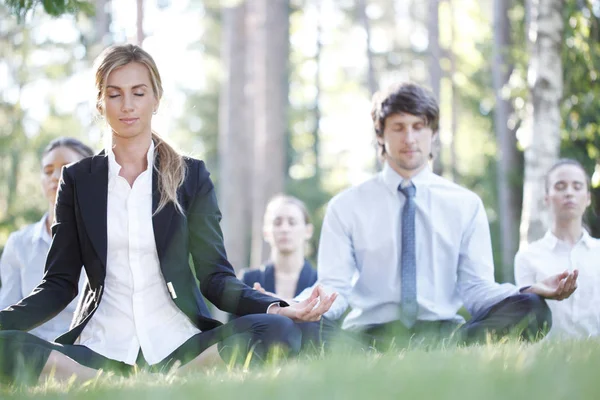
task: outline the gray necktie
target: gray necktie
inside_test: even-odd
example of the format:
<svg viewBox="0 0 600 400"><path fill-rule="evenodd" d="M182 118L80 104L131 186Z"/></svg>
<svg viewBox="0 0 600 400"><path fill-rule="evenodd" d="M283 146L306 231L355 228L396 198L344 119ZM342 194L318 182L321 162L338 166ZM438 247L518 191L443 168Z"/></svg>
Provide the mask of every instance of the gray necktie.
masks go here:
<svg viewBox="0 0 600 400"><path fill-rule="evenodd" d="M418 305L417 300L416 269L415 223L415 202L414 198L416 189L412 183L408 186L404 187L399 186L398 190L403 193L406 199L402 212L401 247L401 320L406 327L411 328L417 320Z"/></svg>

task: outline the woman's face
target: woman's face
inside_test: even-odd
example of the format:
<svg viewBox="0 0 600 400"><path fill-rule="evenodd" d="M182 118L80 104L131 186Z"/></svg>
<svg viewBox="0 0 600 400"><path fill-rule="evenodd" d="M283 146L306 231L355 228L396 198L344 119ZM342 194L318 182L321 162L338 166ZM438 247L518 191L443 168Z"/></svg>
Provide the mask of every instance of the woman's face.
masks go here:
<svg viewBox="0 0 600 400"><path fill-rule="evenodd" d="M558 167L549 174L548 181L548 192L546 196L546 202L555 220L564 220L581 219L586 209L591 204L591 199L585 173L578 166L566 164Z"/></svg>
<svg viewBox="0 0 600 400"><path fill-rule="evenodd" d="M265 218L264 229L264 235L265 239L273 248L282 253L287 254L300 250L304 250L305 243L312 236L313 228L311 224L307 224L303 213L299 207L290 203L281 203L269 209Z"/></svg>
<svg viewBox="0 0 600 400"><path fill-rule="evenodd" d="M52 150L42 157L42 170L41 179L42 187L45 197L52 207L54 206L56 199L56 195L62 167L69 164L80 160L83 158L80 154L68 147L62 146Z"/></svg>
<svg viewBox="0 0 600 400"><path fill-rule="evenodd" d="M114 137L125 139L130 139L144 135L151 136L151 122L153 113L157 108L159 103L153 91L149 72L146 66L137 62L133 62L114 70L108 76L103 100L104 106L104 115L112 131Z"/></svg>

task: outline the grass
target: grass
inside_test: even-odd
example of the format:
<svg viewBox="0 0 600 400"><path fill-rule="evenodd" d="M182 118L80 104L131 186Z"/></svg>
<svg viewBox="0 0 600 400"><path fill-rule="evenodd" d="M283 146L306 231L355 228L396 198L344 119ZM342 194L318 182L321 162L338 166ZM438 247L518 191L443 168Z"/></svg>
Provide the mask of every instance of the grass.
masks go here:
<svg viewBox="0 0 600 400"><path fill-rule="evenodd" d="M158 399L230 399L251 400L284 399L288 400L337 399L479 399L487 400L502 399L600 399L600 341L589 340L558 343L525 344L513 341L477 346L429 350L422 348L403 350L393 349L383 354L373 352L363 353L333 352L327 355L305 356L292 360L280 360L249 371L233 368L217 369L185 376L140 374L126 379L113 376L103 376L82 386L52 381L28 389L0 388L0 399L44 398L49 399Z"/></svg>

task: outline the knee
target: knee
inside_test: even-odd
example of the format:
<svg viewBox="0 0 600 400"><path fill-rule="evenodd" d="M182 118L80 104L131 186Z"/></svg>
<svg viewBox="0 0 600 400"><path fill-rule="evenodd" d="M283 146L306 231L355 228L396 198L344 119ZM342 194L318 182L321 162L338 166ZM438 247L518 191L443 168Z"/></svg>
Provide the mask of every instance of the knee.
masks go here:
<svg viewBox="0 0 600 400"><path fill-rule="evenodd" d="M294 321L287 317L276 315L265 315L268 319L268 330L267 330L270 340L274 344L281 344L288 348L291 353L295 354L300 351L302 340L302 333L301 331Z"/></svg>
<svg viewBox="0 0 600 400"><path fill-rule="evenodd" d="M524 308L527 309L529 314L535 316L537 324L540 329L549 329L552 323L552 319L551 312L544 298L536 294L528 293L524 294L521 294L522 298L521 300Z"/></svg>

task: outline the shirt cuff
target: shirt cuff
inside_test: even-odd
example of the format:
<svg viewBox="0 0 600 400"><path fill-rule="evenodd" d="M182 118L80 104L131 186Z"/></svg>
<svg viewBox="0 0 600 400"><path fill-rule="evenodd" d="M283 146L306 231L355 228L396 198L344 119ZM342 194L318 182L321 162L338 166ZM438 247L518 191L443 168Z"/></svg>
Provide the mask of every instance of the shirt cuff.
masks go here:
<svg viewBox="0 0 600 400"><path fill-rule="evenodd" d="M519 293L523 293L523 292L531 287L531 285L526 286L522 287L519 289Z"/></svg>
<svg viewBox="0 0 600 400"><path fill-rule="evenodd" d="M278 307L282 307L280 302L273 302L275 303L271 303L268 307L266 313L268 314L271 307L275 305L280 306Z"/></svg>

